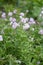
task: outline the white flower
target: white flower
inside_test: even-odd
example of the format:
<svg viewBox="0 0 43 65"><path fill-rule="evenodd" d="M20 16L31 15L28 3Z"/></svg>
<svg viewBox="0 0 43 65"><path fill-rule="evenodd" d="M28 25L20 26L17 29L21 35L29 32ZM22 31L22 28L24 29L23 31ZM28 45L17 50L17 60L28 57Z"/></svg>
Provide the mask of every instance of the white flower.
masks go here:
<svg viewBox="0 0 43 65"><path fill-rule="evenodd" d="M43 34L43 29L40 29L38 33L41 34Z"/></svg>
<svg viewBox="0 0 43 65"><path fill-rule="evenodd" d="M3 41L3 38L1 34L0 37L0 41Z"/></svg>
<svg viewBox="0 0 43 65"><path fill-rule="evenodd" d="M43 14L43 11L41 11L41 14Z"/></svg>
<svg viewBox="0 0 43 65"><path fill-rule="evenodd" d="M3 12L1 16L2 18L6 18L6 13Z"/></svg>
<svg viewBox="0 0 43 65"><path fill-rule="evenodd" d="M18 26L21 26L17 23L15 21L12 25L12 28L16 29Z"/></svg>
<svg viewBox="0 0 43 65"><path fill-rule="evenodd" d="M30 25L27 23L25 23L23 27L24 30L26 30L30 28Z"/></svg>
<svg viewBox="0 0 43 65"><path fill-rule="evenodd" d="M20 16L24 16L24 13L22 12L21 11Z"/></svg>
<svg viewBox="0 0 43 65"><path fill-rule="evenodd" d="M16 9L12 12L15 14L16 14L17 10Z"/></svg>
<svg viewBox="0 0 43 65"><path fill-rule="evenodd" d="M26 13L30 12L28 11L30 10L26 10Z"/></svg>
<svg viewBox="0 0 43 65"><path fill-rule="evenodd" d="M14 13L10 12L9 11L8 16L12 16L13 14Z"/></svg>
<svg viewBox="0 0 43 65"><path fill-rule="evenodd" d="M24 17L20 16L19 15L20 19L21 19Z"/></svg>
<svg viewBox="0 0 43 65"><path fill-rule="evenodd" d="M40 64L40 61L38 61L37 64L38 65Z"/></svg>

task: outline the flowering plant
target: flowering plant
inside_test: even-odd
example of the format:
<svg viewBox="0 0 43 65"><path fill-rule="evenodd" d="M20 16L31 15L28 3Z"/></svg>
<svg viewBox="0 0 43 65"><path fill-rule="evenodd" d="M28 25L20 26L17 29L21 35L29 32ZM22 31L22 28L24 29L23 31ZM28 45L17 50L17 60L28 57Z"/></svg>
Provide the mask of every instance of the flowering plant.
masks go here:
<svg viewBox="0 0 43 65"><path fill-rule="evenodd" d="M23 12L21 8L19 9L20 8L15 8L15 10L12 6L11 9L13 10L9 10L10 8L9 7L5 7L6 13L5 11L1 11L0 14L0 65L43 65L43 23L42 25L43 21L43 7L39 8L41 9L39 15L38 13L38 17L37 17L36 13L37 14L35 9L35 13L34 10L32 11L34 12L32 16L30 12L31 11L27 9L24 11ZM34 16L38 18L36 19L34 17ZM8 10L6 9L9 8ZM27 15L28 13L28 17ZM31 15L31 17L29 16Z"/></svg>

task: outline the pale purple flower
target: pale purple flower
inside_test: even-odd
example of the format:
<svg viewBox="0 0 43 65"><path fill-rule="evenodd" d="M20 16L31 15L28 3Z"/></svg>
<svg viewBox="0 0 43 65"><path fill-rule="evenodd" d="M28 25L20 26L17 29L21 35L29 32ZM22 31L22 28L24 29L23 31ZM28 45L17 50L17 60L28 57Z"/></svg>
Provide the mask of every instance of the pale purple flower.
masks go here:
<svg viewBox="0 0 43 65"><path fill-rule="evenodd" d="M22 23L26 23L26 22L25 18L22 18L21 21Z"/></svg>
<svg viewBox="0 0 43 65"><path fill-rule="evenodd" d="M3 41L3 38L1 34L0 37L0 41Z"/></svg>
<svg viewBox="0 0 43 65"><path fill-rule="evenodd" d="M26 30L30 28L30 25L27 23L26 22L23 26L23 29Z"/></svg>
<svg viewBox="0 0 43 65"><path fill-rule="evenodd" d="M12 22L16 22L16 18L12 18Z"/></svg>
<svg viewBox="0 0 43 65"><path fill-rule="evenodd" d="M21 22L24 23L28 22L29 19L27 18L21 18Z"/></svg>
<svg viewBox="0 0 43 65"><path fill-rule="evenodd" d="M15 22L16 22L16 18L9 17L11 18L9 18L10 22L10 26L11 25Z"/></svg>
<svg viewBox="0 0 43 65"><path fill-rule="evenodd" d="M1 16L1 17L5 19L6 17L6 13L3 12Z"/></svg>
<svg viewBox="0 0 43 65"><path fill-rule="evenodd" d="M11 18L8 19L12 22L16 22L16 18L9 17Z"/></svg>
<svg viewBox="0 0 43 65"><path fill-rule="evenodd" d="M30 25L35 24L35 21L31 22L30 21L28 22Z"/></svg>
<svg viewBox="0 0 43 65"><path fill-rule="evenodd" d="M35 20L32 18L31 17L28 23L31 25L31 24L35 24Z"/></svg>
<svg viewBox="0 0 43 65"><path fill-rule="evenodd" d="M43 29L40 29L38 33L42 35L43 35Z"/></svg>
<svg viewBox="0 0 43 65"><path fill-rule="evenodd" d="M10 12L9 11L8 16L12 16L13 14L14 13Z"/></svg>
<svg viewBox="0 0 43 65"><path fill-rule="evenodd" d="M30 22L33 22L35 20L32 18L30 18Z"/></svg>
<svg viewBox="0 0 43 65"><path fill-rule="evenodd" d="M15 21L12 25L12 28L16 29L18 26L21 26L17 23Z"/></svg>
<svg viewBox="0 0 43 65"><path fill-rule="evenodd" d="M24 16L24 13L22 12L21 11L20 16Z"/></svg>

